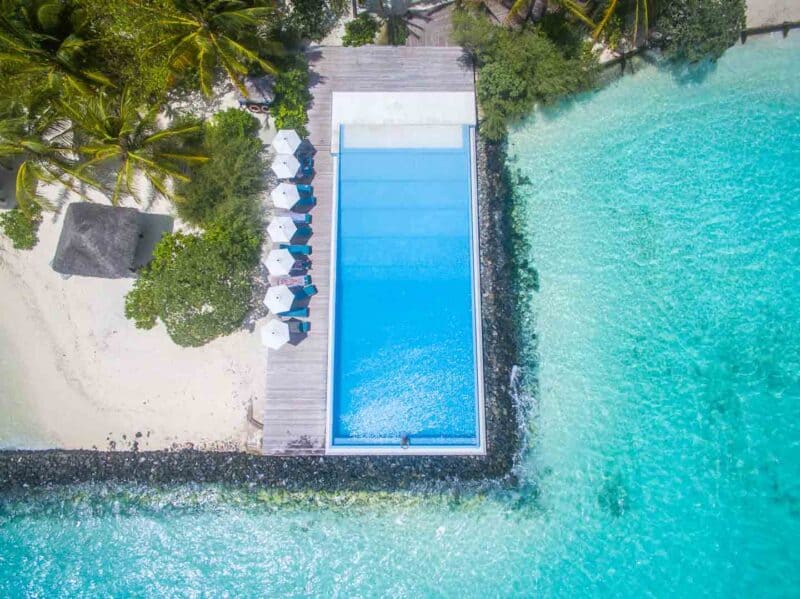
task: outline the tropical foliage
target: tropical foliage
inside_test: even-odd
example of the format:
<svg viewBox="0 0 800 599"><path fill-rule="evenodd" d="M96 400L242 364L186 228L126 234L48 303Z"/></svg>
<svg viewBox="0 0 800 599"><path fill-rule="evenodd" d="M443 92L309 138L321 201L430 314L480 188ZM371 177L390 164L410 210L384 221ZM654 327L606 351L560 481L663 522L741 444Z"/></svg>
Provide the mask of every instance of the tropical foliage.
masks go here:
<svg viewBox="0 0 800 599"><path fill-rule="evenodd" d="M143 110L137 106L128 90L124 89L119 95L95 94L74 103L60 102L62 111L78 129L84 141L76 145L76 151L88 159L80 168L84 171L106 168L114 177L110 187L112 204L117 204L123 195L141 199L141 193L136 184L137 175L143 176L161 196L174 198L168 186L168 179L188 181L188 175L181 169L185 166L204 162L208 159L205 155L182 148L177 143L181 138L200 129L199 124L179 125L159 127L157 123L158 106Z"/></svg>
<svg viewBox="0 0 800 599"><path fill-rule="evenodd" d="M745 24L745 0L675 0L665 5L662 16L657 23L665 38L665 48L668 54L675 59L693 62L706 58L716 59L728 48L735 44Z"/></svg>
<svg viewBox="0 0 800 599"><path fill-rule="evenodd" d="M239 327L251 305L253 270L257 264L261 237L240 220L212 224L201 234L191 235L176 233L165 236L155 249L153 261L143 270L126 298L125 312L127 317L133 320L138 328L152 329L158 318L163 322L171 338L178 344L184 346L200 346L219 336L231 333Z"/></svg>
<svg viewBox="0 0 800 599"><path fill-rule="evenodd" d="M42 219L41 214L41 208L37 205L33 205L26 211L15 208L0 215L0 228L11 241L15 249L28 250L32 249L38 241L38 229Z"/></svg>
<svg viewBox="0 0 800 599"><path fill-rule="evenodd" d="M319 42L331 31L348 7L348 0L292 0L291 9L281 25L288 42L294 42L305 40Z"/></svg>
<svg viewBox="0 0 800 599"><path fill-rule="evenodd" d="M564 96L590 87L595 79L597 69L595 57L583 48L579 40L568 46L558 45L539 28L528 28L518 31L492 25L484 15L458 10L454 15L454 40L466 48L480 68L477 91L483 115L480 125L482 135L490 140L498 140L504 136L507 124L529 113L536 103L548 103Z"/></svg>
<svg viewBox="0 0 800 599"><path fill-rule="evenodd" d="M270 109L275 119L275 124L278 129L294 129L302 136L307 135L306 125L308 121L307 112L307 107L310 100L308 67L304 60L299 57L293 66L288 66L279 72L275 79L274 91L275 97Z"/></svg>
<svg viewBox="0 0 800 599"><path fill-rule="evenodd" d="M221 335L229 334L238 328L251 307L253 299L252 282L258 265L263 227L258 195L263 190L263 166L257 121L247 113L232 109L216 115L203 129L203 147L211 153L212 158L194 169L191 181L179 184L184 199L177 204L181 215L204 228L203 233L193 234L176 233L167 236L157 245L152 262L141 271L126 299L126 316L134 321L137 327L149 329L160 319L175 342L185 346L199 346Z"/></svg>
<svg viewBox="0 0 800 599"><path fill-rule="evenodd" d="M190 181L178 183L179 200L176 205L180 218L201 227L213 223L228 206L236 206L237 212L247 211L248 199L257 197L263 190L265 165L262 156L262 143L257 136L259 123L252 115L237 109L230 109L216 115L203 126L203 151L211 158L204 163L192 168Z"/></svg>
<svg viewBox="0 0 800 599"><path fill-rule="evenodd" d="M6 167L16 168L15 185L16 200L21 211L32 217L35 205L50 207L48 200L40 193L40 184L60 184L79 194L83 193L78 184L82 183L97 188L98 184L88 175L81 171L73 146L73 133L69 123L50 109L41 112L34 118L30 118L25 110L18 105L7 102L0 106L0 159Z"/></svg>
<svg viewBox="0 0 800 599"><path fill-rule="evenodd" d="M374 43L376 35L381 25L376 18L369 13L365 12L360 14L353 20L348 22L345 26L345 32L342 40L343 46L360 46Z"/></svg>
<svg viewBox="0 0 800 599"><path fill-rule="evenodd" d="M214 79L215 67L221 66L231 80L243 94L247 93L242 81L254 65L267 73L275 73L274 65L260 54L266 41L257 37L258 30L276 14L276 9L253 0L174 0L177 13L162 16L151 10L158 24L167 32L167 37L153 46L153 50L165 47L169 50L168 60L171 67L179 73L189 69L195 71L200 90L207 96L211 95ZM269 49L275 53L280 49L273 43Z"/></svg>
<svg viewBox="0 0 800 599"><path fill-rule="evenodd" d="M73 3L59 0L36 0L25 2L18 0L1 0L0 5L0 61L3 71L4 83L31 100L39 100L41 95L67 94L77 91L85 92L93 88L113 86L111 79L91 63L90 56L95 42L87 38L87 20L85 11Z"/></svg>

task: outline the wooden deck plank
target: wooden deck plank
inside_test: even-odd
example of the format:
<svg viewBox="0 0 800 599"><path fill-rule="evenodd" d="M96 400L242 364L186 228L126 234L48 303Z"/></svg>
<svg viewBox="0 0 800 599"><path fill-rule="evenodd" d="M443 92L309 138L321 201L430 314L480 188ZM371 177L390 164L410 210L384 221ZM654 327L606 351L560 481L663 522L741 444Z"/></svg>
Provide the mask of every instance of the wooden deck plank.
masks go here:
<svg viewBox="0 0 800 599"><path fill-rule="evenodd" d="M461 61L462 52L459 48L366 46L358 48L322 47L309 51L312 101L309 111L309 140L316 150L314 188L318 204L313 210L312 265L310 273L319 292L310 302L311 331L307 337L296 345L287 345L277 351L268 351L266 395L262 451L268 455L318 455L324 453L327 405L330 277L333 192L333 160L330 152L332 93L336 91L474 91L473 70Z"/></svg>

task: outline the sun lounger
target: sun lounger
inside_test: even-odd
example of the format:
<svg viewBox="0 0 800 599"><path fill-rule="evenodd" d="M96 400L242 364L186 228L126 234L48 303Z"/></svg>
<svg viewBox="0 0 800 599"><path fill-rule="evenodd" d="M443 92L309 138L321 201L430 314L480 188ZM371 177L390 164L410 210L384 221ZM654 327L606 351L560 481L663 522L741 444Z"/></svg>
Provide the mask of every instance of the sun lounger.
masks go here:
<svg viewBox="0 0 800 599"><path fill-rule="evenodd" d="M305 157L300 159L301 168L301 172L305 177L309 177L313 174L314 162L313 157Z"/></svg>
<svg viewBox="0 0 800 599"><path fill-rule="evenodd" d="M279 313L278 316L285 317L309 317L309 308L305 307L304 308L300 308L292 310L285 312Z"/></svg>
<svg viewBox="0 0 800 599"><path fill-rule="evenodd" d="M302 213L290 212L289 215L293 222L300 224L312 224L312 216L307 213Z"/></svg>
<svg viewBox="0 0 800 599"><path fill-rule="evenodd" d="M311 284L311 276L307 275L300 275L294 276L281 275L277 276L269 276L269 282L271 286L285 285L291 287L304 287Z"/></svg>
<svg viewBox="0 0 800 599"><path fill-rule="evenodd" d="M289 250L292 254L309 255L312 253L312 249L310 245L302 245L284 244L280 244L280 249L285 249Z"/></svg>
<svg viewBox="0 0 800 599"><path fill-rule="evenodd" d="M308 297L310 297L317 294L318 290L316 286L314 285L307 285L303 287L303 293Z"/></svg>
<svg viewBox="0 0 800 599"><path fill-rule="evenodd" d="M297 207L311 207L316 206L317 202L316 197L312 196L305 197L301 197L299 201L294 205Z"/></svg>
<svg viewBox="0 0 800 599"><path fill-rule="evenodd" d="M313 196L313 186L306 184L298 184L296 187L301 196Z"/></svg>
<svg viewBox="0 0 800 599"><path fill-rule="evenodd" d="M306 333L310 331L311 326L310 322L301 322L299 325L299 331L302 333Z"/></svg>

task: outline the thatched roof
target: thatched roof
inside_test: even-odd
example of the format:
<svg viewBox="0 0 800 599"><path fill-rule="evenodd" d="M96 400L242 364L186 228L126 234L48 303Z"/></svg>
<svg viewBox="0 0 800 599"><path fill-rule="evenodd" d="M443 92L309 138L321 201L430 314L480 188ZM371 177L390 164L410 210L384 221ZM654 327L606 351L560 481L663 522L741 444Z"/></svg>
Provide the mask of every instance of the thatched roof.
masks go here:
<svg viewBox="0 0 800 599"><path fill-rule="evenodd" d="M80 202L68 205L52 268L56 271L63 274L113 278L132 277L133 273L134 258L139 240L140 228L139 212L135 209Z"/></svg>

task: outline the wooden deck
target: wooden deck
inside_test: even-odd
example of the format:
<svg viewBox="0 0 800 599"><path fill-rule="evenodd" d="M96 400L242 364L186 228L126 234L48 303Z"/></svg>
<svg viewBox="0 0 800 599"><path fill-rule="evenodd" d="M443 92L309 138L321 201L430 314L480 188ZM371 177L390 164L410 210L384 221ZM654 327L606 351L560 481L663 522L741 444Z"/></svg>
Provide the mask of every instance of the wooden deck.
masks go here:
<svg viewBox="0 0 800 599"><path fill-rule="evenodd" d="M314 234L309 242L313 247L311 276L319 292L310 302L311 330L307 338L295 345L288 345L277 351L268 351L266 398L263 424L263 453L269 455L311 455L324 453L325 440L328 366L329 318L333 174L333 160L330 152L332 92L340 91L474 91L473 71L460 60L462 53L460 48L366 46L357 48L333 47L317 48L309 52L312 102L309 112L309 140L316 149L313 185L318 203L312 212Z"/></svg>

